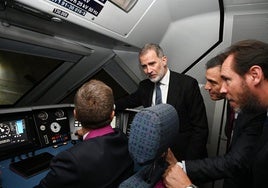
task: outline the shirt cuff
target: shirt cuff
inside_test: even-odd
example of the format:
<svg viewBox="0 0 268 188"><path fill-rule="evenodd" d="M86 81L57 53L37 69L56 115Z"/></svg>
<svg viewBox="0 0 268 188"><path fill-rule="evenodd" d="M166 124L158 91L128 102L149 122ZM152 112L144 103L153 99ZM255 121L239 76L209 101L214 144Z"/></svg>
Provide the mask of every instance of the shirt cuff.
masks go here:
<svg viewBox="0 0 268 188"><path fill-rule="evenodd" d="M186 169L185 161L181 161L183 162L177 162L176 164L181 167L186 174L187 174Z"/></svg>

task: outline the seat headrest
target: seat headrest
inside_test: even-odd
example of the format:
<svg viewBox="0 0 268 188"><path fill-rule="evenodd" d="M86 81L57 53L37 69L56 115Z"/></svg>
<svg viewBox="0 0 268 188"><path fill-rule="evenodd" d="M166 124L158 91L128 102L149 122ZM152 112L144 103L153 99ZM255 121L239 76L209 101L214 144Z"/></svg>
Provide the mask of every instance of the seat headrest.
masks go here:
<svg viewBox="0 0 268 188"><path fill-rule="evenodd" d="M174 140L178 132L179 126L179 121L178 117L177 112L174 107L168 104L160 104L155 106L154 106L143 109L136 114L132 122L130 130L129 141L129 150L130 154L135 162L139 164L146 164L154 160L162 155L168 148Z"/></svg>

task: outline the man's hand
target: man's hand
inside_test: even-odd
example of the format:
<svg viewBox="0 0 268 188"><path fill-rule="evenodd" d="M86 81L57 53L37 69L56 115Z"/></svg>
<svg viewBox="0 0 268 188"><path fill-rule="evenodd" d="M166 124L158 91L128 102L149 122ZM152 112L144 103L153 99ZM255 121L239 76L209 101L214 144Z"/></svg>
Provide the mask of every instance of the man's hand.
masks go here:
<svg viewBox="0 0 268 188"><path fill-rule="evenodd" d="M83 140L83 135L85 134L83 128L80 129L75 132L75 134L78 138L79 140Z"/></svg>
<svg viewBox="0 0 268 188"><path fill-rule="evenodd" d="M170 148L169 148L167 153L166 160L170 165L175 164L178 162L176 158Z"/></svg>
<svg viewBox="0 0 268 188"><path fill-rule="evenodd" d="M185 173L182 168L178 165L177 164L173 164L168 167L163 176L163 181L166 187L169 188L184 188L192 184L189 178Z"/></svg>

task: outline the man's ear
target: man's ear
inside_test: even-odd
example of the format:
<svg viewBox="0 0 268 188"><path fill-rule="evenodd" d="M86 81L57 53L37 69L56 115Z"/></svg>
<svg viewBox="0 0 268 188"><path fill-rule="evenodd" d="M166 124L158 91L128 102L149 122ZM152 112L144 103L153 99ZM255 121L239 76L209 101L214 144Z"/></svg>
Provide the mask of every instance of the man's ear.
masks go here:
<svg viewBox="0 0 268 188"><path fill-rule="evenodd" d="M167 66L167 60L168 60L167 56L163 56L162 59L162 63L165 65L163 66Z"/></svg>
<svg viewBox="0 0 268 188"><path fill-rule="evenodd" d="M248 73L248 74L250 78L250 81L255 85L259 84L264 77L263 72L261 67L257 65L252 66L249 70Z"/></svg>

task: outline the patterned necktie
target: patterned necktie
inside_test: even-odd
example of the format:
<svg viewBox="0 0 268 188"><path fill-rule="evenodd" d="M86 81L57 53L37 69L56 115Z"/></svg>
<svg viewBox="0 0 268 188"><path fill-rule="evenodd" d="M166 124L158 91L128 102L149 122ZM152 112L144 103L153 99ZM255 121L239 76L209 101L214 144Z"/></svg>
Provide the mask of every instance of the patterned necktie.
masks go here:
<svg viewBox="0 0 268 188"><path fill-rule="evenodd" d="M163 103L162 102L162 96L160 86L160 84L162 83L158 82L156 84L156 92L155 105Z"/></svg>

